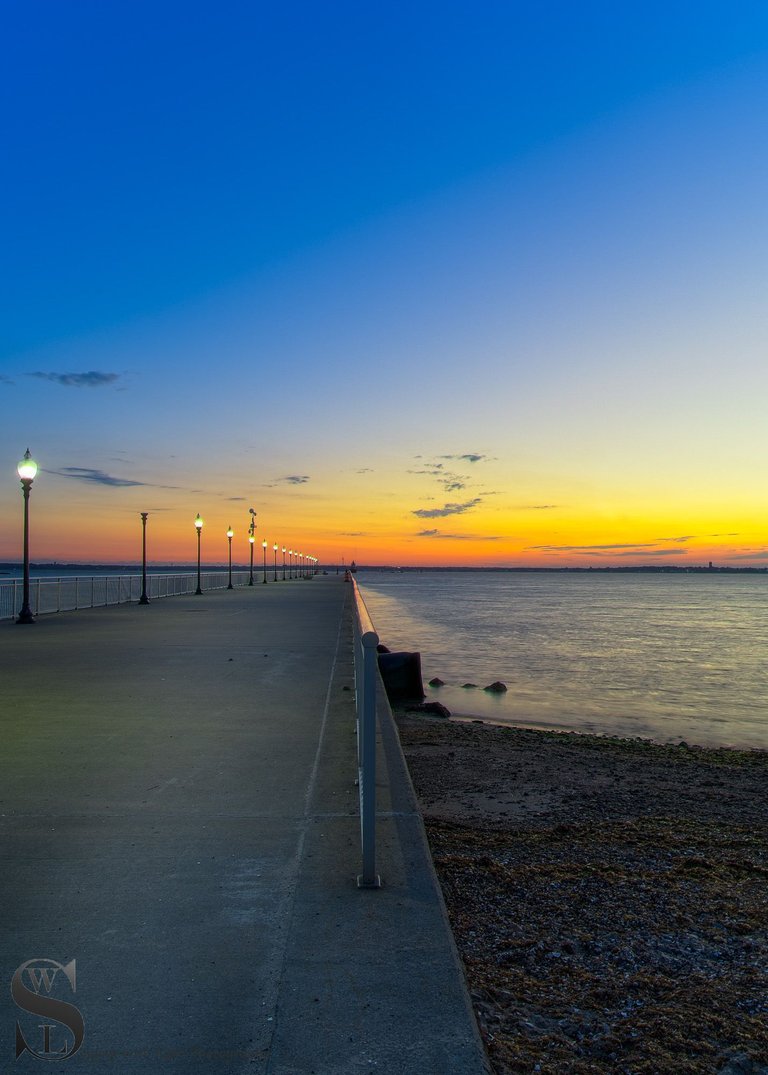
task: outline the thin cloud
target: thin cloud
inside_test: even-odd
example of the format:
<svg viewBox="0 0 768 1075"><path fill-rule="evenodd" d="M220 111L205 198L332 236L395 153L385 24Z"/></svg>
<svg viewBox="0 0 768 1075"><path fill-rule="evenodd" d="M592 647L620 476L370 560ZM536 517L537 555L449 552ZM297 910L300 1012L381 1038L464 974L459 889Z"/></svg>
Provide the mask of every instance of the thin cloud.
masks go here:
<svg viewBox="0 0 768 1075"><path fill-rule="evenodd" d="M558 552L562 551L571 552L600 552L627 549L631 550L638 549L647 549L654 548L656 544L655 542L649 543L622 543L590 545L545 545L528 547L530 551Z"/></svg>
<svg viewBox="0 0 768 1075"><path fill-rule="evenodd" d="M275 480L275 484L283 484L300 485L309 482L310 477L306 475L289 475Z"/></svg>
<svg viewBox="0 0 768 1075"><path fill-rule="evenodd" d="M87 387L91 388L98 387L103 387L116 383L120 378L120 374L95 371L91 371L80 373L61 373L37 371L29 374L29 376L59 384L68 387Z"/></svg>
<svg viewBox="0 0 768 1075"><path fill-rule="evenodd" d="M139 487L146 486L150 483L129 479L119 478L108 474L102 470L76 467L65 467L58 470L46 472L68 478L114 487Z"/></svg>
<svg viewBox="0 0 768 1075"><path fill-rule="evenodd" d="M659 548L656 543L616 543L612 544L578 546L572 545L550 545L529 547L529 550L555 553L564 552L578 553L584 556L597 558L608 557L628 558L641 556L648 557L685 556L689 550L681 548Z"/></svg>
<svg viewBox="0 0 768 1075"><path fill-rule="evenodd" d="M484 460L487 456L475 453L463 453L465 454L449 455L444 455L439 458L451 460L462 460L471 463L475 463Z"/></svg>
<svg viewBox="0 0 768 1075"><path fill-rule="evenodd" d="M411 512L419 518L437 518L467 513L477 506L481 503L481 498L477 497L463 503L447 503L442 508L428 509L418 509Z"/></svg>
<svg viewBox="0 0 768 1075"><path fill-rule="evenodd" d="M0 383L5 384L14 385L15 381L10 377L4 374L0 374Z"/></svg>
<svg viewBox="0 0 768 1075"><path fill-rule="evenodd" d="M465 541L482 542L492 542L501 540L500 536L449 533L442 532L436 529L428 529L416 533L415 536L420 537L433 538L441 540Z"/></svg>

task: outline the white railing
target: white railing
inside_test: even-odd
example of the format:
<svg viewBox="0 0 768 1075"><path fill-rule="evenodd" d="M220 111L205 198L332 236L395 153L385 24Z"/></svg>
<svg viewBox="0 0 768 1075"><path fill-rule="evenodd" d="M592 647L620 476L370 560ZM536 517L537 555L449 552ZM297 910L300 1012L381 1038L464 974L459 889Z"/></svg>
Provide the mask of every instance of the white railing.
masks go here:
<svg viewBox="0 0 768 1075"><path fill-rule="evenodd" d="M349 573L347 577L352 586L354 602L354 653L358 775L362 861L362 871L357 880L358 886L364 888L379 888L382 881L376 871L375 825L376 817L376 700L378 677L378 663L377 648L379 640L356 582Z"/></svg>
<svg viewBox="0 0 768 1075"><path fill-rule="evenodd" d="M30 605L33 615L37 615L134 602L138 602L142 593L142 575L117 575L42 577L30 579ZM197 587L197 574L152 574L147 575L147 595L150 600L185 594L195 594ZM0 619L15 618L23 602L23 579L0 579ZM201 572L201 587L203 591L228 588L229 571ZM248 571L232 571L233 587L247 585L250 576Z"/></svg>

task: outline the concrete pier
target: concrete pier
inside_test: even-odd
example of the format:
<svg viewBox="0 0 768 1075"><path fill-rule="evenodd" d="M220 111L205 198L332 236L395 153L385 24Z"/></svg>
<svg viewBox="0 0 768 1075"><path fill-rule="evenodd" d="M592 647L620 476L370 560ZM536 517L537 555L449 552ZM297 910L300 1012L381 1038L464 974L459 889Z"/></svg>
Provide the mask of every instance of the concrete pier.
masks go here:
<svg viewBox="0 0 768 1075"><path fill-rule="evenodd" d="M338 576L324 576L160 601L40 617L35 625L0 624L2 703L0 722L0 943L5 984L0 991L0 1071L39 1071L38 1055L72 1047L67 1022L23 1010L10 995L13 973L30 960L76 961L76 990L52 991L83 1015L84 1043L66 1062L67 1075L191 1075L310 1075L350 1075L376 1071L393 1075L478 1075L488 1071L391 717L382 697L378 765L378 867L385 885L379 890L358 890L359 851L349 588ZM16 1022L29 1047L16 1059Z"/></svg>

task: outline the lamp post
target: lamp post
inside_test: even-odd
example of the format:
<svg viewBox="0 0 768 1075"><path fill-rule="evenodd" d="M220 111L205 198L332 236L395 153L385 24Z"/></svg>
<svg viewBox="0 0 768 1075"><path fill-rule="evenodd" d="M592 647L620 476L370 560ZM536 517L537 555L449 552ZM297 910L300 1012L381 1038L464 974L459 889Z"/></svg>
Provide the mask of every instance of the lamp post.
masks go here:
<svg viewBox="0 0 768 1075"><path fill-rule="evenodd" d="M17 472L21 482L24 500L23 566L23 600L21 609L16 620L17 624L34 624L35 620L31 611L29 599L29 498L32 483L37 473L38 468L37 464L31 457L29 449L27 449L23 459L18 463Z"/></svg>
<svg viewBox="0 0 768 1075"><path fill-rule="evenodd" d="M293 550L289 548L289 580L293 580Z"/></svg>
<svg viewBox="0 0 768 1075"><path fill-rule="evenodd" d="M277 572L277 558L278 544L274 542L273 546L274 560L274 575L273 580L274 582L278 581Z"/></svg>
<svg viewBox="0 0 768 1075"><path fill-rule="evenodd" d="M227 531L229 560L229 564L228 589L233 589L232 578L232 539L234 535L231 524Z"/></svg>
<svg viewBox="0 0 768 1075"><path fill-rule="evenodd" d="M266 570L266 555L267 543L266 539L262 541L263 555L263 583L266 584L267 583Z"/></svg>
<svg viewBox="0 0 768 1075"><path fill-rule="evenodd" d="M285 581L286 579L286 563L285 559L286 553L286 547L282 546L282 580Z"/></svg>
<svg viewBox="0 0 768 1075"><path fill-rule="evenodd" d="M147 594L146 557L146 528L148 512L141 512L142 528L142 593L139 600L139 604L146 605L150 602Z"/></svg>
<svg viewBox="0 0 768 1075"><path fill-rule="evenodd" d="M256 514L255 510L251 508L249 512L251 515L251 521L249 527L250 559L250 565L249 586L253 586L254 582L253 573L253 561L255 537L256 519Z"/></svg>
<svg viewBox="0 0 768 1075"><path fill-rule="evenodd" d="M197 534L197 584L196 595L201 595L203 592L201 586L201 533L203 525L203 520L198 512L194 523Z"/></svg>

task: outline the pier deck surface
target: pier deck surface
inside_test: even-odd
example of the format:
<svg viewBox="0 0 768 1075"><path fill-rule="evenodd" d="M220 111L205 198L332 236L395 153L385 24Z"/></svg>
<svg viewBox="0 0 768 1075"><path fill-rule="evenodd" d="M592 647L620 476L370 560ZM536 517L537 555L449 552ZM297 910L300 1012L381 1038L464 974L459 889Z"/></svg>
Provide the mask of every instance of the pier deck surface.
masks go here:
<svg viewBox="0 0 768 1075"><path fill-rule="evenodd" d="M35 625L0 624L2 699L0 763L0 909L3 987L0 993L0 1073L39 1071L39 1060L25 1052L15 1060L14 1028L17 1020L32 1050L44 1051L42 1016L18 1008L9 988L16 969L29 960L77 961L76 992L67 995L85 1019L84 1045L66 1061L66 1075L193 1075L353 1075L375 1071L392 1075L480 1075L487 1070L404 763L385 702L379 719L377 866L385 882L380 890L358 890L354 880L360 868L349 587L336 575L224 591L40 617ZM63 1023L50 1019L50 1050L72 1041Z"/></svg>

